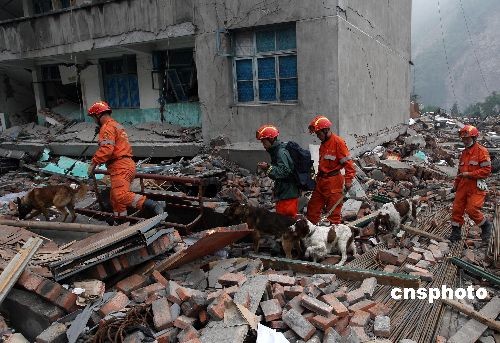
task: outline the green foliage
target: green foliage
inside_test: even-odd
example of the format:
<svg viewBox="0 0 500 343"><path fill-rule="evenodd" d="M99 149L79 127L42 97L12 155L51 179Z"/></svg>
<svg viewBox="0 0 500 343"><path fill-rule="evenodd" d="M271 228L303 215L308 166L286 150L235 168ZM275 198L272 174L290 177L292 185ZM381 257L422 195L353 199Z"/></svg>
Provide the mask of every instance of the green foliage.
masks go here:
<svg viewBox="0 0 500 343"><path fill-rule="evenodd" d="M484 101L469 105L464 112L466 116L473 117L480 117L484 118L491 115L500 115L500 94L495 91L493 91Z"/></svg>

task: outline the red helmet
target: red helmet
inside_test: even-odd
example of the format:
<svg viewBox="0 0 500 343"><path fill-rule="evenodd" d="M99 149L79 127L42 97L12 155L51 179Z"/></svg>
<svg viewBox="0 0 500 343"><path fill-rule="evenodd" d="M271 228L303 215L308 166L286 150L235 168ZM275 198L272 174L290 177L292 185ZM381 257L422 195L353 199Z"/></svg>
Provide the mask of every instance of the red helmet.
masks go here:
<svg viewBox="0 0 500 343"><path fill-rule="evenodd" d="M103 101L97 101L90 107L88 111L88 115L92 117L97 116L98 116L104 112L110 112L112 111L111 108L107 102Z"/></svg>
<svg viewBox="0 0 500 343"><path fill-rule="evenodd" d="M459 130L459 135L461 138L472 137L477 137L479 136L479 132L477 128L471 125L466 125Z"/></svg>
<svg viewBox="0 0 500 343"><path fill-rule="evenodd" d="M256 131L256 137L258 140L267 139L273 139L279 136L279 131L275 126L270 124L267 124L262 126Z"/></svg>
<svg viewBox="0 0 500 343"><path fill-rule="evenodd" d="M331 121L323 115L318 115L320 116L316 116L310 123L308 128L311 134L315 133L320 130L327 128L330 128L332 125Z"/></svg>

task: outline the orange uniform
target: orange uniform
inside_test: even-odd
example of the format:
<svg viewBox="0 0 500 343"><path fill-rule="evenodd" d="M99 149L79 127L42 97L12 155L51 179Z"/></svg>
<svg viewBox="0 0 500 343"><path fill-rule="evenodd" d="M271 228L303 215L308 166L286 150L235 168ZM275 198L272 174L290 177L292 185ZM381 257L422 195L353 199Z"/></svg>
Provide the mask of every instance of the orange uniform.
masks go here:
<svg viewBox="0 0 500 343"><path fill-rule="evenodd" d="M478 188L477 183L478 179L486 179L491 173L491 160L487 149L476 142L470 147L466 149L461 153L458 170L458 174L466 172L471 173L468 177L457 176L455 180L454 186L456 193L452 211L452 225L457 226L461 226L464 222L463 214L467 213L470 218L479 226L483 225L486 221L484 216L480 210L484 202L486 191Z"/></svg>
<svg viewBox="0 0 500 343"><path fill-rule="evenodd" d="M122 216L126 215L128 206L141 209L147 197L130 192L130 186L135 176L135 163L132 159L132 149L129 143L127 134L123 126L110 117L105 119L100 129L98 141L99 147L92 159L92 163L97 165L105 163L110 174L111 184L111 190L110 199L114 214Z"/></svg>
<svg viewBox="0 0 500 343"><path fill-rule="evenodd" d="M355 176L355 168L345 141L337 135L332 134L328 139L320 144L319 159L319 170L316 179L316 186L307 207L307 218L314 224L318 223L320 219L322 210L325 206L328 212L338 200L343 198L343 192L344 184L350 186ZM341 218L342 200L328 218L331 223L336 224L341 223ZM345 170L345 175L340 174L343 167Z"/></svg>

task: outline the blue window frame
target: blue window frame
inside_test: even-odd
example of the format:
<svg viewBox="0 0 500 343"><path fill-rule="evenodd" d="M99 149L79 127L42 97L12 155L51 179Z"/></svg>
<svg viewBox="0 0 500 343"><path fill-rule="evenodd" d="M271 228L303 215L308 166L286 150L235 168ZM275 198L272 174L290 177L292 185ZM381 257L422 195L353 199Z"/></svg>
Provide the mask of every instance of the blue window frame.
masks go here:
<svg viewBox="0 0 500 343"><path fill-rule="evenodd" d="M107 59L101 61L105 98L106 100L112 108L140 108L138 80L137 76L135 55L126 55L121 58L115 59Z"/></svg>
<svg viewBox="0 0 500 343"><path fill-rule="evenodd" d="M298 96L296 33L295 24L268 27L249 31L236 32L234 37L235 45L233 64L234 88L234 100L238 103L276 103L297 102Z"/></svg>

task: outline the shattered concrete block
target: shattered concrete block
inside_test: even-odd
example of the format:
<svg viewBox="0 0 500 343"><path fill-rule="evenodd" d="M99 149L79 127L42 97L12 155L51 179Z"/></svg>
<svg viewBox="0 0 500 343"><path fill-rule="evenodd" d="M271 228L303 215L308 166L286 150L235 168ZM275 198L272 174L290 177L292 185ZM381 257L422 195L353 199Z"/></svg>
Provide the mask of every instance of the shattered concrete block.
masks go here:
<svg viewBox="0 0 500 343"><path fill-rule="evenodd" d="M366 326L370 318L370 313L360 310L359 310L355 312L353 317L351 318L350 323L351 326L359 326L363 327Z"/></svg>
<svg viewBox="0 0 500 343"><path fill-rule="evenodd" d="M328 294L321 296L319 299L331 306L332 308L333 313L338 316L341 317L347 316L349 313L348 309L333 295L335 294Z"/></svg>
<svg viewBox="0 0 500 343"><path fill-rule="evenodd" d="M333 307L324 302L310 296L306 295L304 295L301 300L301 305L306 308L320 315L327 317L333 312Z"/></svg>
<svg viewBox="0 0 500 343"><path fill-rule="evenodd" d="M268 273L269 281L272 283L278 283L284 286L294 286L296 282L296 280L294 277L290 277L290 276L273 273L269 274Z"/></svg>
<svg viewBox="0 0 500 343"><path fill-rule="evenodd" d="M366 333L365 328L360 326L353 326L349 329L351 330L350 334L351 342L355 341L363 343L368 342L372 340Z"/></svg>
<svg viewBox="0 0 500 343"><path fill-rule="evenodd" d="M430 262L424 260L420 260L416 265L415 263L415 266L420 268L428 270L426 269L428 269L432 266Z"/></svg>
<svg viewBox="0 0 500 343"><path fill-rule="evenodd" d="M142 343L145 338L145 336L143 332L141 331L136 331L131 334L125 337L125 338L123 341L123 343Z"/></svg>
<svg viewBox="0 0 500 343"><path fill-rule="evenodd" d="M179 316L174 322L173 325L178 328L182 330L189 328L191 326L193 326L196 321L196 319L182 315L183 316Z"/></svg>
<svg viewBox="0 0 500 343"><path fill-rule="evenodd" d="M342 338L338 332L334 329L330 327L325 332L324 336L323 343L335 343L342 342Z"/></svg>
<svg viewBox="0 0 500 343"><path fill-rule="evenodd" d="M304 340L310 339L316 331L316 328L309 322L299 313L293 309L292 309L283 314L283 321L300 337Z"/></svg>
<svg viewBox="0 0 500 343"><path fill-rule="evenodd" d="M208 306L207 311L214 320L223 320L227 302L231 301L231 297L225 293L222 293L221 295Z"/></svg>
<svg viewBox="0 0 500 343"><path fill-rule="evenodd" d="M240 286L244 283L245 283L247 279L245 275L242 273L227 273L218 278L218 282L223 286L231 286L235 285Z"/></svg>
<svg viewBox="0 0 500 343"><path fill-rule="evenodd" d="M390 329L391 331L390 322L390 318L387 316L377 316L376 318L375 316L374 329L374 334L377 336L388 338L390 335Z"/></svg>
<svg viewBox="0 0 500 343"><path fill-rule="evenodd" d="M177 293L177 289L180 287L176 282L171 280L171 281L168 282L168 287L167 285L166 290L167 298L170 302L175 303L180 305L182 302L182 301L178 295Z"/></svg>
<svg viewBox="0 0 500 343"><path fill-rule="evenodd" d="M436 260L431 252L427 250L426 249L423 253L423 256L424 260L428 261L432 265L436 264Z"/></svg>
<svg viewBox="0 0 500 343"><path fill-rule="evenodd" d="M66 332L67 328L65 324L55 322L41 333L35 339L36 343L62 343L67 342Z"/></svg>
<svg viewBox="0 0 500 343"><path fill-rule="evenodd" d="M303 287L299 285L294 285L296 286L284 286L284 294L287 299L291 299L295 297L304 292L304 288Z"/></svg>
<svg viewBox="0 0 500 343"><path fill-rule="evenodd" d="M371 298L372 297L377 285L377 280L375 277L371 277L371 278L364 279L360 287L360 288L364 293L367 298Z"/></svg>
<svg viewBox="0 0 500 343"><path fill-rule="evenodd" d="M280 304L278 300L274 299L269 300L261 302L260 306L267 322L273 321L277 320L281 318L282 309Z"/></svg>
<svg viewBox="0 0 500 343"><path fill-rule="evenodd" d="M170 305L170 309L172 320L176 321L175 320L180 316L181 311L181 307L177 304L173 303Z"/></svg>
<svg viewBox="0 0 500 343"><path fill-rule="evenodd" d="M144 287L148 281L148 280L145 276L136 274L134 274L118 282L115 287L118 290L128 295L133 291L138 289Z"/></svg>
<svg viewBox="0 0 500 343"><path fill-rule="evenodd" d="M117 292L110 300L99 309L99 314L103 317L104 317L110 313L114 312L119 311L124 308L128 305L130 301L128 297L123 293L121 292Z"/></svg>
<svg viewBox="0 0 500 343"><path fill-rule="evenodd" d="M155 337L158 343L168 343L175 342L177 338L179 331L177 328L169 328L169 329L158 332Z"/></svg>
<svg viewBox="0 0 500 343"><path fill-rule="evenodd" d="M338 321L338 317L335 315L331 314L327 317L321 315L317 315L310 319L311 324L312 324L318 329L324 331L331 327Z"/></svg>
<svg viewBox="0 0 500 343"><path fill-rule="evenodd" d="M383 160L378 163L382 168L382 170L387 176L391 178L392 181L411 181L416 172L415 168L406 163L396 160Z"/></svg>
<svg viewBox="0 0 500 343"><path fill-rule="evenodd" d="M152 303L153 320L156 330L158 331L166 329L172 326L173 324L170 308L167 298L160 298Z"/></svg>
<svg viewBox="0 0 500 343"><path fill-rule="evenodd" d="M340 288L335 292L334 291L333 296L339 300L341 302L342 302L346 301L347 297L347 287L344 286Z"/></svg>
<svg viewBox="0 0 500 343"><path fill-rule="evenodd" d="M177 335L178 341L180 343L185 343L191 340L194 340L199 338L200 336L198 332L194 327L191 326L183 330Z"/></svg>

